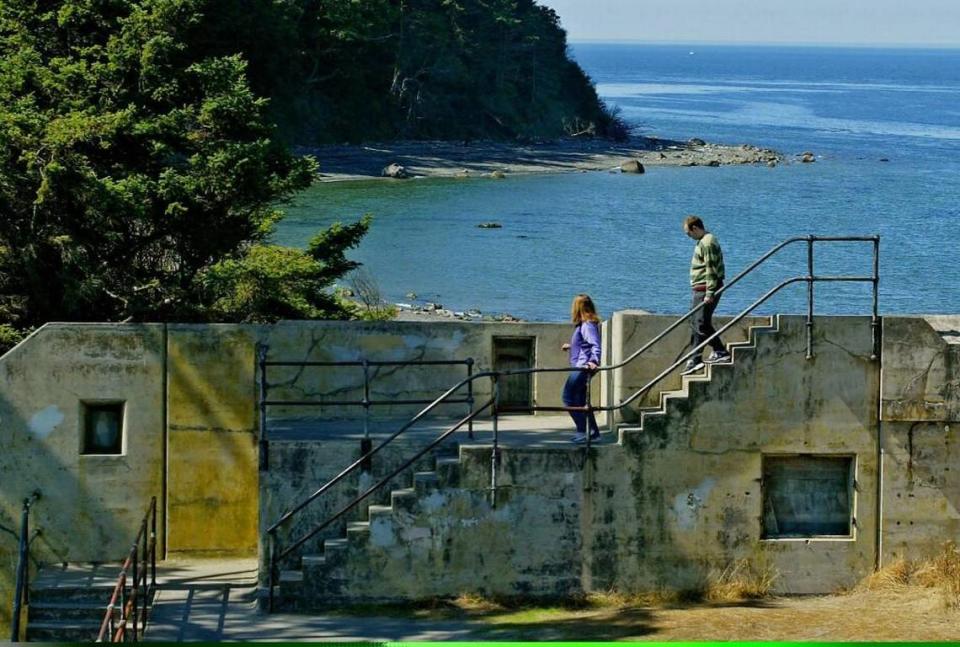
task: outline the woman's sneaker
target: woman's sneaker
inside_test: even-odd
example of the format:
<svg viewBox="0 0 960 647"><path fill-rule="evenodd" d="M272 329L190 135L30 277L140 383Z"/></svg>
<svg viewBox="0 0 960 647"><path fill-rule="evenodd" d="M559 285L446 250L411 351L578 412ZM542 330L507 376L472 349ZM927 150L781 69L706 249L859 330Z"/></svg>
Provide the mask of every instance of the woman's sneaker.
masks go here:
<svg viewBox="0 0 960 647"><path fill-rule="evenodd" d="M714 351L706 358L705 362L710 364L717 363L726 363L731 361L731 356L729 352L725 350L720 351Z"/></svg>
<svg viewBox="0 0 960 647"><path fill-rule="evenodd" d="M681 375L686 375L698 371L704 367L704 362L699 358L690 358L687 362L682 371L681 370Z"/></svg>
<svg viewBox="0 0 960 647"><path fill-rule="evenodd" d="M581 433L576 433L571 440L571 442L579 444L586 442L587 438L585 434ZM591 433L590 438L591 442L600 441L601 436L599 431L595 431Z"/></svg>

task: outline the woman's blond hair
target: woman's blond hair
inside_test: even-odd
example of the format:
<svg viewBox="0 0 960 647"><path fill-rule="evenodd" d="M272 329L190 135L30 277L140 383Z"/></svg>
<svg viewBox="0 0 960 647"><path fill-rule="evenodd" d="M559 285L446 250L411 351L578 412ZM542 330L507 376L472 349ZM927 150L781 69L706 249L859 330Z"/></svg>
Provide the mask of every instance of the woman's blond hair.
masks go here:
<svg viewBox="0 0 960 647"><path fill-rule="evenodd" d="M599 322L600 318L593 302L589 295L581 293L574 297L571 307L571 319L573 323L578 324L586 321Z"/></svg>

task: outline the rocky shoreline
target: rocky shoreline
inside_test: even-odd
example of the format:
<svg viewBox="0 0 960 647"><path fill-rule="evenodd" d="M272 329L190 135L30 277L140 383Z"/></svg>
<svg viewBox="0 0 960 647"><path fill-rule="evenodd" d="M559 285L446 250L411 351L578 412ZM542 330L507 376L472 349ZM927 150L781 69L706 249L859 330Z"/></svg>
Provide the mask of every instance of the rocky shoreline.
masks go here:
<svg viewBox="0 0 960 647"><path fill-rule="evenodd" d="M483 322L502 322L513 323L526 321L507 313L498 313L494 314L484 313L476 309L472 309L464 311L456 311L444 308L442 304L428 303L417 305L405 303L399 303L391 304L398 310L394 320L399 321L432 321L453 320Z"/></svg>
<svg viewBox="0 0 960 647"><path fill-rule="evenodd" d="M504 178L509 175L584 171L644 172L645 167L666 166L717 166L752 164L775 166L787 162L788 158L780 152L747 144L739 145L712 144L696 138L684 142L650 137L633 137L622 143L592 139L585 140L573 139L531 143L418 141L362 145L341 145L298 149L298 153L314 155L320 161L320 181L365 180L379 178L451 177L456 178L479 177ZM798 156L797 161L814 161L814 156L806 157Z"/></svg>

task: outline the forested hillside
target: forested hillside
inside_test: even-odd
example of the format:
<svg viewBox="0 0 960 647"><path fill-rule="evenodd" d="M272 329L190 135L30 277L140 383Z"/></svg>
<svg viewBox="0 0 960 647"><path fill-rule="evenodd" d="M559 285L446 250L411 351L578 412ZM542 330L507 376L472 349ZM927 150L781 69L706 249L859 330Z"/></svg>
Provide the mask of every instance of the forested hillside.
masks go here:
<svg viewBox="0 0 960 647"><path fill-rule="evenodd" d="M616 120L606 113L587 77L566 56L565 36L554 13L527 0L0 0L0 353L27 332L49 320L271 321L280 318L342 318L358 314L329 291L331 284L356 266L344 256L365 234L370 220L318 232L305 250L270 245L269 236L282 214L277 205L312 183L317 162L290 154L289 145L402 138L517 138L583 134L614 134Z"/></svg>
<svg viewBox="0 0 960 647"><path fill-rule="evenodd" d="M206 19L197 28L197 35L215 56L240 52L248 60L251 85L258 94L272 98L271 109L286 139L300 144L403 138L484 138L553 137L568 134L622 135L622 130L600 102L594 88L579 66L567 57L566 38L555 12L528 0L223 0L206 6Z"/></svg>

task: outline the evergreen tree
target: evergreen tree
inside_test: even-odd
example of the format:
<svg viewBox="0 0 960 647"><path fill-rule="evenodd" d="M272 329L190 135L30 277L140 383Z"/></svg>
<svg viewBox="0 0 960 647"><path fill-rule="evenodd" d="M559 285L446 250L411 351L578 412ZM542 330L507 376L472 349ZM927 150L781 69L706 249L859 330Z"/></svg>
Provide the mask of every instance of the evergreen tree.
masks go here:
<svg viewBox="0 0 960 647"><path fill-rule="evenodd" d="M293 156L275 140L266 116L267 102L251 91L243 56L221 51L204 26L220 0L4 0L0 6L0 324L4 339L11 339L10 325L23 330L50 320L205 320L215 316L233 320L269 320L281 316L343 316L345 311L322 290L351 265L342 259L343 250L357 244L368 226L367 221L318 236L305 252L263 245L281 214L275 205L313 181L315 161ZM268 288L277 291L269 299L255 293ZM262 75L272 68L260 57Z"/></svg>

